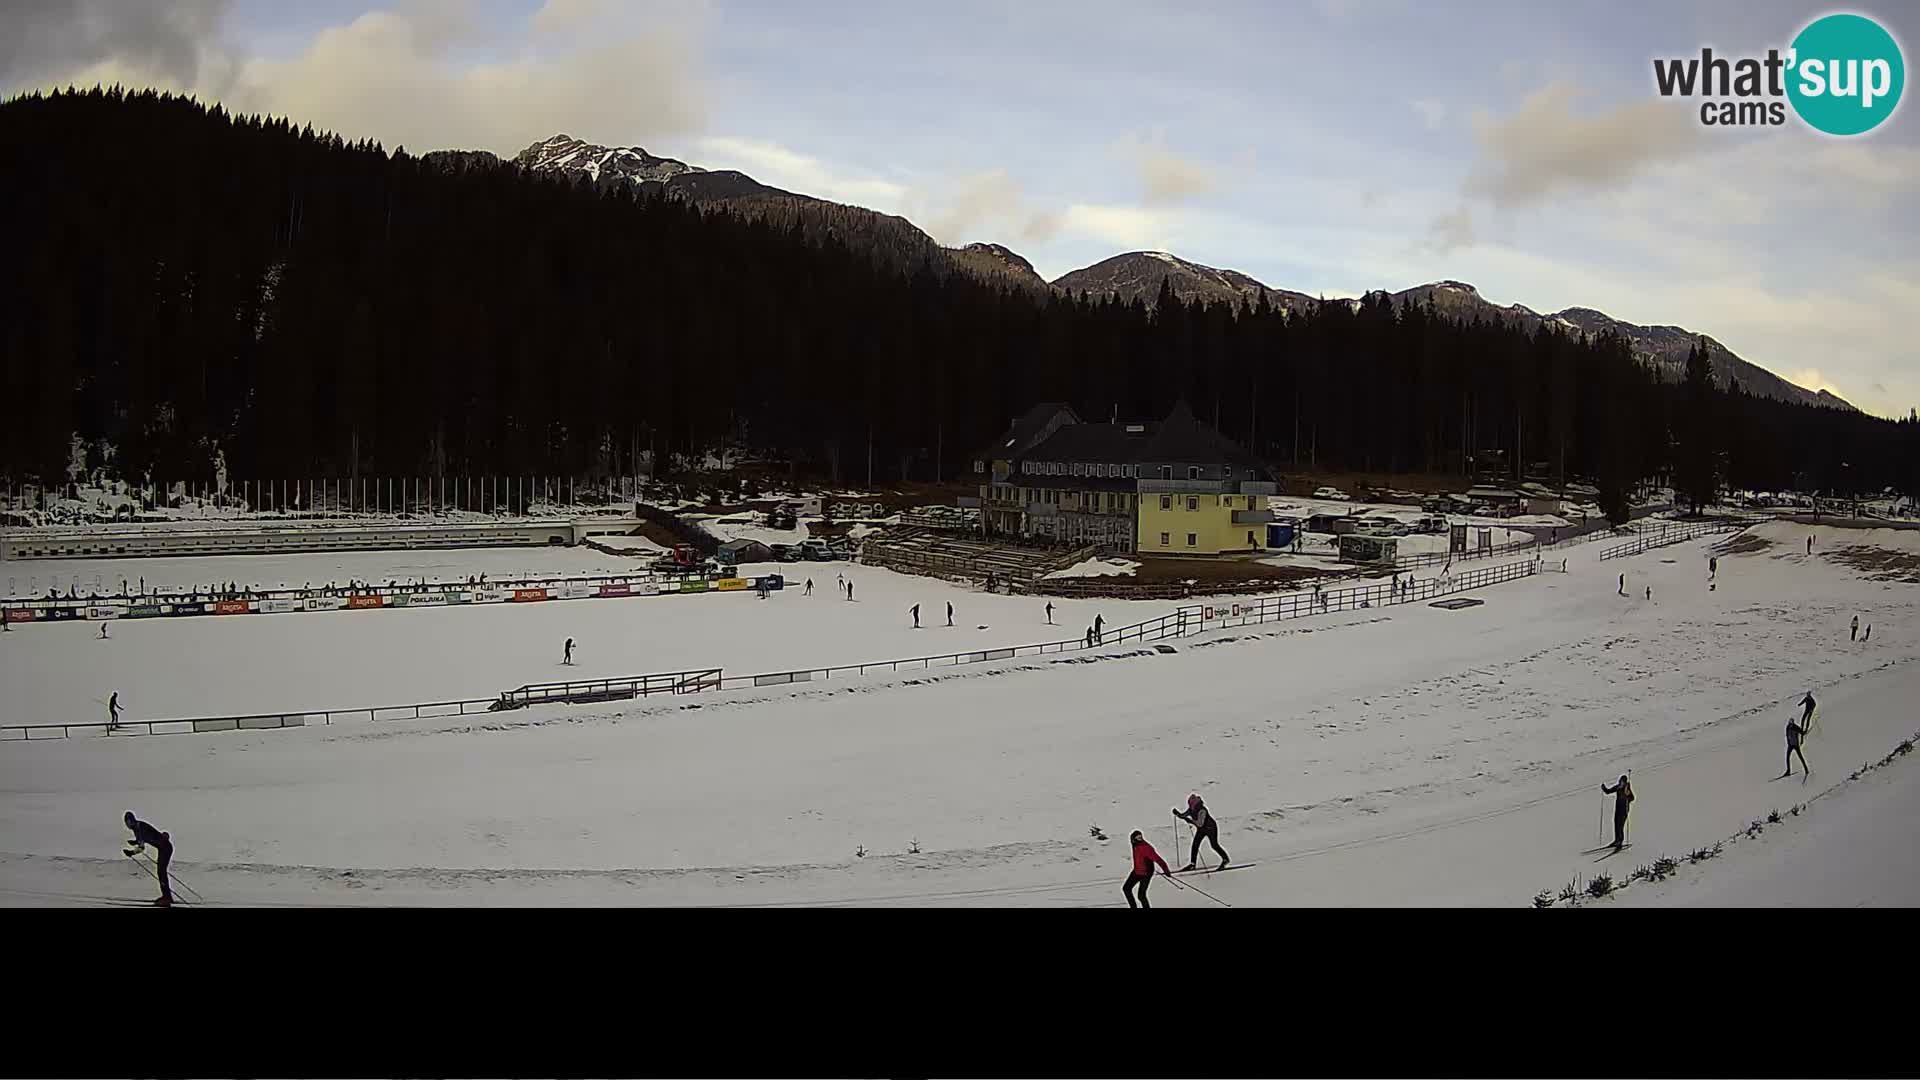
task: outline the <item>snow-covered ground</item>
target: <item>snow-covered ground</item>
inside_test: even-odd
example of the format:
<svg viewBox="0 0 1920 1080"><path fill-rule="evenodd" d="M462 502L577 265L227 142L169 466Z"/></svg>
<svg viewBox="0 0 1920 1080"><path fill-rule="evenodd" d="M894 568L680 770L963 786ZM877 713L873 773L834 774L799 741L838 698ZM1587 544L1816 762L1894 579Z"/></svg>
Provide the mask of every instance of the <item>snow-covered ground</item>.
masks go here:
<svg viewBox="0 0 1920 1080"><path fill-rule="evenodd" d="M1920 598L1913 585L1870 579L1825 557L1848 534L1820 529L1808 558L1803 527L1770 524L1752 531L1773 547L1720 557L1718 589L1707 591L1705 565L1717 536L1600 564L1595 544L1568 550L1569 569L1476 592L1483 605L1449 613L1420 604L1215 632L1168 642L1172 652L1130 645L1062 656L718 695L388 724L12 745L0 760L0 899L33 905L152 895L141 871L119 856L120 811L131 808L175 834L180 876L216 902L276 904L761 904L1118 905L1134 827L1180 864L1169 808L1199 790L1223 821L1222 842L1246 868L1193 881L1224 904L1526 904L1542 887L1708 843L1811 793L1910 734L1920 686ZM198 650L142 642L130 649L124 697L211 685L217 675L339 693L417 666L509 685L525 670L554 675L562 635L581 638L585 665L616 641L626 672L674 665L625 662L705 640L773 659L911 642L930 652L992 631L904 629L912 599L933 624L954 596L962 624L1020 625L1007 639L1034 639L1039 605L855 567L860 604L837 600L816 572L816 596L712 596L338 616L352 637L269 645L270 627L335 623L318 615L204 620ZM0 644L7 696L103 697L120 637L94 650L83 625L69 636L16 633ZM1606 808L1597 786L1631 767L1638 791L1631 850L1603 864L1593 849ZM1811 784L1779 780L1783 724L1807 688L1820 698ZM1868 899L1911 895L1912 871L1893 865ZM1069 635L1111 603L1056 602ZM1157 881L1156 906L1213 906L1210 898ZM633 622L574 632L575 620L606 611ZM1909 829L1863 830L1871 844L1912 843ZM1847 640L1855 612L1876 627L1871 643Z"/></svg>
<svg viewBox="0 0 1920 1080"><path fill-rule="evenodd" d="M1120 558L1092 558L1062 569L1049 573L1044 576L1051 579L1066 578L1133 576L1141 565L1137 561Z"/></svg>
<svg viewBox="0 0 1920 1080"><path fill-rule="evenodd" d="M0 636L0 723L97 722L108 694L118 691L129 718L142 719L362 707L484 697L527 683L718 667L736 675L930 655L1077 638L1098 613L1110 628L1155 617L1178 606L1172 602L1054 599L1056 627L1045 625L1045 599L980 593L945 581L841 562L747 564L742 574L781 573L790 585L764 601L742 592L447 607L132 620L115 623L110 640L98 640L96 624L83 621L35 623ZM580 548L256 557L280 565L296 585L345 559L445 560L383 564L346 562L332 577L419 576L458 578L483 570L496 579L520 572L534 556L573 554L598 572L619 572L623 561ZM232 581L233 567L255 557L207 559ZM561 645L568 636L577 642L573 667L560 667ZM838 599L837 576L853 579L854 601ZM912 630L908 609L919 602L925 629ZM954 603L956 627L945 627L945 603ZM803 595L809 576L816 591Z"/></svg>

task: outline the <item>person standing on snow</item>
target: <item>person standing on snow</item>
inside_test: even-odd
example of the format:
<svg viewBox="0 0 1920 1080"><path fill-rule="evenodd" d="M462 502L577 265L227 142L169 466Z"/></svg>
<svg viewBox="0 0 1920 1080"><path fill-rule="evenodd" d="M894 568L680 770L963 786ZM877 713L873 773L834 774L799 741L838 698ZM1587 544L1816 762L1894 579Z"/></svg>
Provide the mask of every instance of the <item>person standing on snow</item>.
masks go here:
<svg viewBox="0 0 1920 1080"><path fill-rule="evenodd" d="M1164 860L1144 838L1141 832L1137 830L1131 833L1130 839L1133 862L1133 869L1122 888L1130 908L1152 908L1147 896L1148 886L1153 875L1153 867L1156 863L1164 875L1172 872ZM1138 885L1139 895L1137 904L1132 890Z"/></svg>
<svg viewBox="0 0 1920 1080"><path fill-rule="evenodd" d="M123 819L127 828L132 831L131 847L122 852L131 859L150 844L157 849L156 874L162 894L153 902L160 906L171 906L173 900L168 869L173 852L170 835L137 818L132 811L126 811Z"/></svg>
<svg viewBox="0 0 1920 1080"><path fill-rule="evenodd" d="M1192 871L1196 869L1200 846L1203 839L1210 843L1213 849L1221 858L1220 868L1224 870L1229 864L1227 853L1220 846L1217 829L1217 821L1209 814L1201 797L1195 792L1188 797L1188 807L1187 811L1173 810L1174 815L1194 826L1196 831L1193 839L1189 862L1183 871Z"/></svg>
<svg viewBox="0 0 1920 1080"><path fill-rule="evenodd" d="M846 582L846 599L850 602L854 600L854 586L849 578Z"/></svg>
<svg viewBox="0 0 1920 1080"><path fill-rule="evenodd" d="M1811 724L1811 719L1816 708L1817 704L1812 694L1807 692L1800 703L1803 709L1800 724L1803 734L1810 732Z"/></svg>
<svg viewBox="0 0 1920 1080"><path fill-rule="evenodd" d="M1857 614L1853 616L1851 623L1850 641L1857 641L1859 636L1860 622Z"/></svg>
<svg viewBox="0 0 1920 1080"><path fill-rule="evenodd" d="M1045 611L1046 621L1048 625L1053 625L1053 615L1054 605L1049 601L1045 606Z"/></svg>
<svg viewBox="0 0 1920 1080"><path fill-rule="evenodd" d="M109 716L109 730L118 728L121 707L118 701L117 691L111 694L108 704Z"/></svg>
<svg viewBox="0 0 1920 1080"><path fill-rule="evenodd" d="M950 627L954 626L953 619L954 610L951 602L947 602L946 607L947 626Z"/></svg>
<svg viewBox="0 0 1920 1080"><path fill-rule="evenodd" d="M565 640L563 648L563 665L572 665L572 657L574 649L574 640L570 637Z"/></svg>
<svg viewBox="0 0 1920 1080"><path fill-rule="evenodd" d="M1624 588L1624 572L1619 577L1619 582L1618 595L1625 597Z"/></svg>
<svg viewBox="0 0 1920 1080"><path fill-rule="evenodd" d="M1614 820L1615 839L1611 846L1614 851L1620 851L1624 846L1625 829L1634 795L1628 776L1623 774L1615 785L1610 786L1605 784L1601 786L1602 793L1615 795Z"/></svg>
<svg viewBox="0 0 1920 1080"><path fill-rule="evenodd" d="M910 613L912 617L913 624L913 628L920 628L919 615L919 605L917 603L910 608Z"/></svg>
<svg viewBox="0 0 1920 1080"><path fill-rule="evenodd" d="M1871 626L1869 623L1861 639L1861 643L1866 643L1870 641L1871 633Z"/></svg>
<svg viewBox="0 0 1920 1080"><path fill-rule="evenodd" d="M1781 777L1790 776L1793 759L1796 754L1800 756L1803 772L1810 775L1810 768L1807 764L1802 749L1804 730L1790 717L1785 729L1787 747L1786 768Z"/></svg>
<svg viewBox="0 0 1920 1080"><path fill-rule="evenodd" d="M1102 615L1097 614L1093 626L1094 642L1098 645L1103 639L1103 626L1104 620Z"/></svg>
<svg viewBox="0 0 1920 1080"><path fill-rule="evenodd" d="M813 587L813 583L810 577L805 580L804 587L803 596L808 596L812 595Z"/></svg>

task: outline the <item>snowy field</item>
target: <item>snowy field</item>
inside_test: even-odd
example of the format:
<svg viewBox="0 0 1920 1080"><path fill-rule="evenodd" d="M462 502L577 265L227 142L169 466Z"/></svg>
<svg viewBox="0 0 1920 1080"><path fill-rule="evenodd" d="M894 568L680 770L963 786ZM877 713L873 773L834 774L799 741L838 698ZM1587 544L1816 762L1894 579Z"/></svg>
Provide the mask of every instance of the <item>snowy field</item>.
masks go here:
<svg viewBox="0 0 1920 1080"><path fill-rule="evenodd" d="M1192 880L1215 899L1157 880L1155 905L1526 905L1538 890L1714 842L1774 808L1805 800L1912 733L1920 683L1920 599L1911 583L1873 579L1825 555L1882 535L1818 529L1812 558L1801 527L1769 524L1720 559L1718 589L1706 589L1707 538L1601 564L1594 544L1567 551L1570 568L1473 593L1483 605L1451 613L1419 604L1217 632L1171 641L1172 653L1128 645L1075 655L753 692L377 725L8 745L0 764L0 901L32 905L152 895L152 882L117 852L126 808L173 832L180 876L215 902L251 904L837 904L1119 906L1126 834L1138 827L1179 866L1171 807L1198 790L1223 821L1222 843L1245 868ZM1039 604L854 568L861 604L824 596L710 597L206 621L193 646L140 641L124 651L123 696L204 692L215 676L345 694L419 668L501 684L554 675L561 635L581 637L586 662L625 672L672 665L605 661L605 650L671 652L696 639L807 663L896 643L1033 639ZM1781 902L1920 904L1910 837L1919 769L1889 767L1872 786L1824 800L1797 827L1826 866L1793 855L1783 833L1779 858L1833 877L1864 865L1835 853L1837 834L1908 853ZM93 648L82 625L70 640L18 632L2 643L9 711L20 692L47 705L103 693L121 639ZM1722 903L1806 874L1741 858L1643 890L1640 901ZM1820 698L1810 781L1780 779L1783 724L1806 689ZM1593 852L1607 807L1597 786L1632 768L1638 793L1628 853ZM903 630L912 600L937 624L946 596L993 630ZM271 643L274 621L353 626L337 640ZM1095 608L1057 601L1072 635ZM1870 643L1847 640L1853 614L1875 627ZM631 624L569 629L608 610Z"/></svg>
<svg viewBox="0 0 1920 1080"><path fill-rule="evenodd" d="M1056 627L1045 625L1045 598L984 594L947 582L841 562L743 565L742 574L782 573L790 585L761 602L752 591L509 604L118 621L103 641L94 622L40 622L0 636L0 723L56 723L101 721L107 696L117 691L129 720L396 705L484 697L527 683L716 667L741 675L1078 638L1098 614L1108 629L1152 618L1178 607L1173 602L1053 599ZM622 561L583 549L531 548L508 551L454 551L240 557L190 561L221 564L232 581L235 563L274 563L293 582L352 576L504 577L528 567L614 574ZM838 599L838 574L855 582L853 602ZM575 664L562 667L562 644L569 636L576 641ZM920 603L922 630L912 630L908 608ZM955 627L944 626L947 602L955 605Z"/></svg>

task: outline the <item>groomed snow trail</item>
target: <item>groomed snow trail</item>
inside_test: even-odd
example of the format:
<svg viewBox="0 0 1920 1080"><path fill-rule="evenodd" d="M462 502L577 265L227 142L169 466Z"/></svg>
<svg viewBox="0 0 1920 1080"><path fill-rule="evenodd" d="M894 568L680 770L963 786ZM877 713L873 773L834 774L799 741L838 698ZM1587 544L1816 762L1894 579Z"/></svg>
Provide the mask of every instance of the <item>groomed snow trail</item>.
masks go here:
<svg viewBox="0 0 1920 1080"><path fill-rule="evenodd" d="M1868 580L1800 549L1806 530L1769 525L1773 548L1720 558L1719 589L1706 591L1707 540L1600 565L1576 549L1570 569L1479 592L1483 606L1452 613L1416 604L1178 640L1173 655L1131 645L1063 658L710 698L378 726L11 746L0 764L0 902L40 904L141 891L115 850L126 808L175 832L181 875L216 902L351 904L1120 904L1127 831L1140 827L1175 865L1169 809L1197 789L1223 819L1223 844L1248 869L1206 878L1203 888L1231 904L1525 904L1535 891L1594 873L1603 802L1597 785L1632 767L1638 792L1629 860L1681 853L1813 792L1784 791L1781 728L1803 690L1820 697L1820 724L1807 748L1818 785L1882 754L1908 732L1920 674L1920 608L1912 585ZM1213 905L1196 894L1155 882L1155 906ZM1848 643L1846 622L1857 609L1876 627L1871 644ZM1628 573L1629 598L1615 596L1617 573Z"/></svg>

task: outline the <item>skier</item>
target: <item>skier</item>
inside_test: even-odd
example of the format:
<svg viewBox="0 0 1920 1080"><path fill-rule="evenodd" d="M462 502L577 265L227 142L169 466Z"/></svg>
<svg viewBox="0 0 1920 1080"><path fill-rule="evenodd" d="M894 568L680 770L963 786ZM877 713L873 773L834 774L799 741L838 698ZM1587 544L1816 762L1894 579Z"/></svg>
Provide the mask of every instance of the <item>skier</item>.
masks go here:
<svg viewBox="0 0 1920 1080"><path fill-rule="evenodd" d="M131 847L123 851L127 857L132 858L150 844L157 849L157 867L156 874L162 894L153 902L160 906L171 906L173 901L168 868L173 852L169 833L158 830L153 826L138 819L132 811L127 811L123 819L127 828L132 831Z"/></svg>
<svg viewBox="0 0 1920 1080"><path fill-rule="evenodd" d="M1715 557L1710 557L1709 565L1710 573L1710 578L1717 577L1717 556Z"/></svg>
<svg viewBox="0 0 1920 1080"><path fill-rule="evenodd" d="M100 627L100 639L105 640L109 639L108 625L104 621Z"/></svg>
<svg viewBox="0 0 1920 1080"><path fill-rule="evenodd" d="M1123 887L1123 893L1126 897L1130 908L1151 908L1147 895L1148 886L1153 875L1153 866L1157 863L1163 874L1171 874L1171 870L1163 859L1144 838L1141 832L1137 830L1131 833L1130 839L1133 862L1133 868ZM1133 892L1136 884L1140 890L1137 904Z"/></svg>
<svg viewBox="0 0 1920 1080"><path fill-rule="evenodd" d="M1810 732L1811 720L1817 704L1812 694L1809 692L1804 695L1802 700L1799 704L1803 707L1803 713L1800 719L1800 723L1803 733Z"/></svg>
<svg viewBox="0 0 1920 1080"><path fill-rule="evenodd" d="M570 637L565 640L564 646L563 665L571 666L574 647L574 640Z"/></svg>
<svg viewBox="0 0 1920 1080"><path fill-rule="evenodd" d="M846 597L849 602L854 601L854 586L850 579L846 583Z"/></svg>
<svg viewBox="0 0 1920 1080"><path fill-rule="evenodd" d="M845 595L847 590L847 586L843 573L836 573L836 579L837 591Z"/></svg>
<svg viewBox="0 0 1920 1080"><path fill-rule="evenodd" d="M1624 572L1619 577L1619 582L1618 595L1625 596L1624 589Z"/></svg>
<svg viewBox="0 0 1920 1080"><path fill-rule="evenodd" d="M1852 618L1850 636L1850 641L1857 641L1859 636L1860 622L1859 618L1857 614Z"/></svg>
<svg viewBox="0 0 1920 1080"><path fill-rule="evenodd" d="M1614 851L1620 851L1624 845L1625 827L1628 819L1630 803L1635 799L1629 779L1624 773L1615 785L1610 786L1605 784L1601 786L1602 793L1615 795L1614 820L1615 839L1611 846Z"/></svg>
<svg viewBox="0 0 1920 1080"><path fill-rule="evenodd" d="M1097 614L1093 625L1094 640L1097 645L1103 640L1103 616Z"/></svg>
<svg viewBox="0 0 1920 1080"><path fill-rule="evenodd" d="M118 701L117 691L111 694L108 704L109 714L109 729L112 730L118 727L121 707Z"/></svg>
<svg viewBox="0 0 1920 1080"><path fill-rule="evenodd" d="M1188 799L1187 811L1173 810L1174 815L1194 826L1196 830L1188 863L1184 871L1196 870L1198 856L1202 840L1206 839L1221 859L1220 869L1226 868L1229 863L1227 854L1220 846L1217 829L1217 821L1208 812L1201 797L1196 793L1191 793Z"/></svg>
<svg viewBox="0 0 1920 1080"><path fill-rule="evenodd" d="M1871 626L1869 623L1861 639L1861 643L1865 643L1870 641L1871 633Z"/></svg>
<svg viewBox="0 0 1920 1080"><path fill-rule="evenodd" d="M1094 641L1093 637L1094 633L1092 626L1089 626L1085 632L1083 640L1085 647L1089 648L1093 647Z"/></svg>
<svg viewBox="0 0 1920 1080"><path fill-rule="evenodd" d="M1813 536L1810 534L1807 540L1807 553L1810 557L1813 547Z"/></svg>
<svg viewBox="0 0 1920 1080"><path fill-rule="evenodd" d="M1786 770L1781 777L1790 776L1793 757L1798 754L1805 773L1810 774L1810 769L1805 760L1802 748L1804 729L1790 718L1785 727L1785 734L1787 743Z"/></svg>
<svg viewBox="0 0 1920 1080"><path fill-rule="evenodd" d="M910 612L913 622L913 628L920 629L919 616L919 604L916 604L911 607Z"/></svg>
<svg viewBox="0 0 1920 1080"><path fill-rule="evenodd" d="M953 617L954 611L952 603L949 601L946 605L947 626L950 627L954 626Z"/></svg>
<svg viewBox="0 0 1920 1080"><path fill-rule="evenodd" d="M1651 585L1647 586L1645 595L1647 600L1650 601L1651 599Z"/></svg>
<svg viewBox="0 0 1920 1080"><path fill-rule="evenodd" d="M812 595L813 587L813 583L810 577L805 580L804 587L803 596L808 596Z"/></svg>
<svg viewBox="0 0 1920 1080"><path fill-rule="evenodd" d="M1049 601L1045 606L1046 621L1048 625L1053 625L1053 615L1054 605Z"/></svg>

